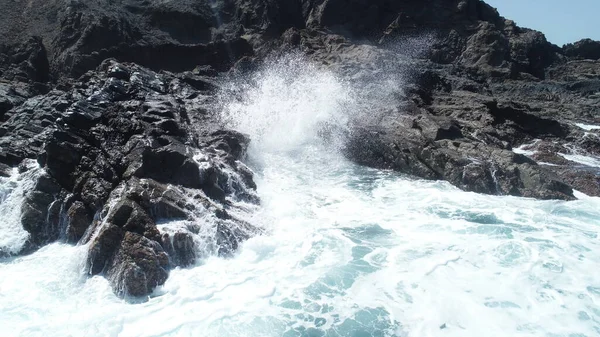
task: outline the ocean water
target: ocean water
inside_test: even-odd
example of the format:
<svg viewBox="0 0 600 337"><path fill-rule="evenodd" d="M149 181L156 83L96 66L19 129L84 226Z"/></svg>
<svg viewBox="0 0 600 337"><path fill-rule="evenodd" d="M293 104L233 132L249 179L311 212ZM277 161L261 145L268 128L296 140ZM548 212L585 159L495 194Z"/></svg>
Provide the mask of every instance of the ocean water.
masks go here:
<svg viewBox="0 0 600 337"><path fill-rule="evenodd" d="M242 98L230 99L224 94L222 109L225 123L253 137L246 162L253 169L262 205L245 219L266 229L265 234L249 239L232 258L205 257L194 267L173 269L166 283L143 301L117 299L104 277L89 277L84 274L86 247L54 243L26 256L0 259L0 335L7 336L357 336L499 336L590 337L600 335L600 199L580 195L578 202L546 201L462 192L446 183L418 180L397 173L361 167L347 161L339 152L346 124L359 109L359 89L310 64L282 62L258 74L243 86ZM0 223L0 240L4 245L6 233L14 233L15 223L3 219ZM19 199L15 187L2 198L2 204L15 206Z"/></svg>

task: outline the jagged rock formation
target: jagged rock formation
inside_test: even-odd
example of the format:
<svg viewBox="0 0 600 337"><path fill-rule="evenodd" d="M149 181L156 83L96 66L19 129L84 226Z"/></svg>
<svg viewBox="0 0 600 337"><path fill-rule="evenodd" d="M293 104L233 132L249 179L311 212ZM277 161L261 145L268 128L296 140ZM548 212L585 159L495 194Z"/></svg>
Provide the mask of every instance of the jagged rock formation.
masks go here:
<svg viewBox="0 0 600 337"><path fill-rule="evenodd" d="M249 139L216 123L211 105L222 73L252 71L267 55L299 50L309 58L368 91L383 77L399 86L387 99L367 97L363 111L349 127L345 154L362 165L390 168L424 179L444 179L462 189L482 193L569 200L574 199L573 188L591 195L600 195L599 169L572 162L569 154L600 156L599 130L583 130L574 123L600 124L600 43L588 39L560 48L546 41L544 34L517 26L480 0L372 0L266 0L165 1L117 0L36 0L0 2L0 175L30 159L36 159L44 170L24 201L21 222L31 236L23 253L58 239L89 244L88 272L106 275L119 295L146 295L167 279L169 267L191 265L199 256L196 239L212 242L204 253L227 254L236 249L239 242L261 231L229 214L237 199L257 203L251 172L241 163ZM161 227L164 220L181 221L178 228ZM530 157L512 150L527 143Z"/></svg>
<svg viewBox="0 0 600 337"><path fill-rule="evenodd" d="M7 112L1 141L4 161L9 164L17 164L27 158L36 158L43 171L25 198L21 218L22 225L31 235L24 252L59 239L74 243L90 243L88 260L89 274L106 274L119 295L144 296L166 280L169 267L193 265L200 252L192 245L185 245L201 230L210 236L203 238L215 244L210 253L225 255L233 251L239 242L261 231L228 214L227 210L236 206L231 202L240 199L257 203L251 172L241 162L249 139L234 131L221 130L208 112L212 92L195 89L202 83L209 88L210 80L191 74L176 75L168 73L158 74L140 66L107 60L96 71L87 73L76 82L53 89L43 95L34 96ZM190 220L190 227L170 233L158 231L157 222L167 220Z"/></svg>

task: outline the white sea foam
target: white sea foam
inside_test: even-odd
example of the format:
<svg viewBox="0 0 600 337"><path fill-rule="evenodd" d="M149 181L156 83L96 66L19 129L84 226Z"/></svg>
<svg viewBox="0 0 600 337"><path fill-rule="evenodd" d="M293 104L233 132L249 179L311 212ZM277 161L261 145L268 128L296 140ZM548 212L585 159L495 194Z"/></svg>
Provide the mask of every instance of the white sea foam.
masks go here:
<svg viewBox="0 0 600 337"><path fill-rule="evenodd" d="M597 130L600 129L600 126L596 125L591 125L579 123L576 123L575 125L580 128L587 131Z"/></svg>
<svg viewBox="0 0 600 337"><path fill-rule="evenodd" d="M52 244L29 256L0 262L0 323L3 335L18 336L329 336L597 336L600 332L600 274L595 271L600 261L600 199L590 198L569 202L490 196L460 191L445 182L413 180L394 173L356 166L346 161L314 131L318 121L344 121L335 109L348 103L345 88L330 74L308 67L302 81L280 81L275 73L268 73L247 90L255 90L249 100L233 102L231 108L242 116L236 126L253 136L254 142L249 155L263 205L248 221L259 222L270 230L245 242L233 258L210 257L194 268L173 270L165 285L143 304L132 304L116 299L102 277L83 279L81 269L86 248ZM266 89L276 80L285 87Z"/></svg>
<svg viewBox="0 0 600 337"><path fill-rule="evenodd" d="M563 157L568 160L581 164L588 166L595 167L600 167L600 159L597 158L592 156L587 155L575 154L559 154Z"/></svg>
<svg viewBox="0 0 600 337"><path fill-rule="evenodd" d="M531 156L535 154L537 152L529 149L534 146L541 140L535 139L532 143L524 144L516 148L513 148L513 152L518 154L522 154L526 156Z"/></svg>

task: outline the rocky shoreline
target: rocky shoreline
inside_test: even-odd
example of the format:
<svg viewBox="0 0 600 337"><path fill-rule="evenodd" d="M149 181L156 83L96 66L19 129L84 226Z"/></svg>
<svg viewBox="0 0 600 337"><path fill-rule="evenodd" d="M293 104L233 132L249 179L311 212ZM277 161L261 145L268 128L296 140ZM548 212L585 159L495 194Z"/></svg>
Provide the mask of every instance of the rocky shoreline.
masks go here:
<svg viewBox="0 0 600 337"><path fill-rule="evenodd" d="M57 240L82 244L89 243L88 265L90 275L103 274L107 276L119 294L137 296L147 294L166 280L169 267L192 265L197 259L193 236L203 230L203 239L214 243L205 254L229 255L241 241L261 231L227 213L238 200L258 204L251 172L242 162L249 139L240 133L222 129L205 110L210 96L186 83L193 77L196 86L203 80L189 73L187 77L167 74L158 74L140 66L107 60L97 70L86 74L71 87L52 90L43 95L36 95L10 111L2 147L14 164L29 157L36 157L41 172L37 176L32 190L26 192L21 212L21 223L31 236L20 254ZM184 220L182 228L172 232L159 232L157 221ZM21 165L21 171L37 168Z"/></svg>
<svg viewBox="0 0 600 337"><path fill-rule="evenodd" d="M544 34L517 26L480 0L378 1L321 0L269 1L238 0L161 2L132 0L108 1L35 0L29 2L11 1L0 3L0 175L7 176L15 166L22 172L36 170L34 187L26 192L19 219L30 240L16 251L0 246L0 255L25 254L55 240L88 245L87 269L90 275L105 275L119 296L145 296L167 280L169 268L192 265L205 254L230 255L242 241L263 231L235 216L239 203L260 204L252 173L243 163L249 137L225 128L219 120L216 102L221 83L230 75L250 73L272 55L296 52L366 91L383 80L394 83L388 97L364 97L363 111L349 125L343 150L347 157L362 165L391 169L424 179L445 180L465 191L546 199L575 200L574 190L600 197L600 168L588 162L600 155L600 109L600 42L585 40L559 48L546 41ZM176 227L162 226L175 221Z"/></svg>

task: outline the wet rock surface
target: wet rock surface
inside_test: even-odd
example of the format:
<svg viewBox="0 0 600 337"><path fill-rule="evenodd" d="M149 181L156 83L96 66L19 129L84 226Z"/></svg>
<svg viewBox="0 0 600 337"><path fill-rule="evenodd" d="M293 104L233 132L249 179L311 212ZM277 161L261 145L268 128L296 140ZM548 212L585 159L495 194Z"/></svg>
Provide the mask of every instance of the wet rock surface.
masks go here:
<svg viewBox="0 0 600 337"><path fill-rule="evenodd" d="M171 267L193 265L206 254L230 255L242 241L262 231L236 216L238 203L259 204L251 171L242 163L250 138L222 127L216 116L215 100L226 75L244 76L274 54L298 53L340 76L349 86L362 88L360 111L351 116L344 151L347 157L363 165L396 170L418 178L444 180L464 190L487 194L574 200L573 189L600 197L599 168L594 163L600 155L600 132L589 125L600 125L600 64L597 41L586 40L560 47L548 43L542 33L517 26L480 0L425 1L275 0L162 1L110 0L1 1L0 7L0 175L6 176L27 159L36 159L42 169L22 205L21 223L31 236L22 253L57 240L88 245L88 274L106 276L119 296L144 296L166 281Z"/></svg>
<svg viewBox="0 0 600 337"><path fill-rule="evenodd" d="M192 245L181 245L182 233L174 232L175 245L169 247L170 257L164 250L163 243L168 233L161 234L156 223L172 220L187 220L204 230L214 230L215 254L227 255L240 243L227 241L243 240L261 231L244 222L245 236L231 236L219 218L228 209L236 207L234 202L243 196L253 196L244 200L258 203L250 171L241 163L249 140L246 136L236 132L222 129L208 112L212 93L205 91L198 91L175 74L154 72L137 65L107 60L95 71L89 72L68 87L54 89L46 94L28 98L10 111L10 118L3 124L6 133L1 140L7 166L28 159L37 159L44 173L37 177L33 189L27 192L22 208L21 223L30 234L29 247L37 247L60 239L72 243L89 243L88 266L90 275L104 274L110 281L119 296L139 296L148 294L166 280L169 268L181 265L190 266L203 254ZM228 226L238 227L235 219L228 219Z"/></svg>

